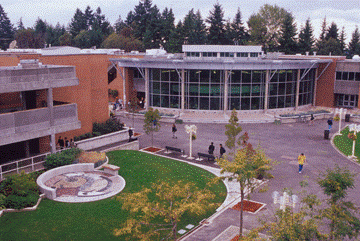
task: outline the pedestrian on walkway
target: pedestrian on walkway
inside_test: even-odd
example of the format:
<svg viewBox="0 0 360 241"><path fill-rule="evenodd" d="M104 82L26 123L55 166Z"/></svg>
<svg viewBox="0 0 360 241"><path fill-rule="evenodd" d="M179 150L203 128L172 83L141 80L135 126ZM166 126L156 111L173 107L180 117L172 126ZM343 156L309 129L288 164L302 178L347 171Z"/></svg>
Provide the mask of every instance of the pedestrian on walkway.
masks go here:
<svg viewBox="0 0 360 241"><path fill-rule="evenodd" d="M223 144L220 144L220 158L222 158L224 153L226 152L225 148L221 145Z"/></svg>
<svg viewBox="0 0 360 241"><path fill-rule="evenodd" d="M306 155L305 157L304 153L301 153L298 157L299 171L300 174L303 168L303 166L306 161Z"/></svg>
<svg viewBox="0 0 360 241"><path fill-rule="evenodd" d="M129 142L131 142L133 134L133 131L131 127L130 126L128 131L129 135Z"/></svg>
<svg viewBox="0 0 360 241"><path fill-rule="evenodd" d="M173 137L171 138L177 139L176 135L175 135L177 131L176 125L174 124L172 125L172 129Z"/></svg>
<svg viewBox="0 0 360 241"><path fill-rule="evenodd" d="M208 153L211 155L213 155L215 149L215 145L214 147L213 142L211 142L210 146L209 144Z"/></svg>
<svg viewBox="0 0 360 241"><path fill-rule="evenodd" d="M333 123L332 119L330 117L327 121L328 127L329 132L330 131L332 127Z"/></svg>
<svg viewBox="0 0 360 241"><path fill-rule="evenodd" d="M313 115L314 114L311 114L310 121L309 125L314 125L314 119L315 119Z"/></svg>

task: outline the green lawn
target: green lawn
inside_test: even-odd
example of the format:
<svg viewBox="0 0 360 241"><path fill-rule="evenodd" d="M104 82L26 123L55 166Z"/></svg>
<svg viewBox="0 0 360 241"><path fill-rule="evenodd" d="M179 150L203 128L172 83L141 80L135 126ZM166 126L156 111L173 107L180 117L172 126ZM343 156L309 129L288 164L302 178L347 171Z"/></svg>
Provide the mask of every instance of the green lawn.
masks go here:
<svg viewBox="0 0 360 241"><path fill-rule="evenodd" d="M100 240L104 241L109 240L124 240L124 238L112 236L113 229L120 227L128 217L128 213L121 209L121 203L113 198L87 203L61 203L46 199L42 201L36 211L16 213L5 213L0 219L0 240L4 241L13 240ZM200 188L204 188L209 180L214 176L210 173L202 169L180 162L136 151L116 151L107 153L110 163L121 167L119 173L126 181L126 186L122 193L139 191L143 187L149 187L153 183L161 180L165 180L171 182L180 180L194 182ZM193 217L189 216L184 217L178 228L179 229L183 228L188 224L197 225L201 220L215 212L215 209L202 216L197 216ZM218 197L214 201L220 203L224 201L226 193L226 189L224 183L220 183L210 188Z"/></svg>
<svg viewBox="0 0 360 241"><path fill-rule="evenodd" d="M334 141L335 146L344 154L347 156L353 155L352 154L352 152L353 140L352 140L348 138L349 128L347 127L341 131L341 133L342 135L335 136ZM357 134L358 138L355 143L355 155L358 159L358 163L359 162L360 152L360 143L359 136L360 138L360 133Z"/></svg>

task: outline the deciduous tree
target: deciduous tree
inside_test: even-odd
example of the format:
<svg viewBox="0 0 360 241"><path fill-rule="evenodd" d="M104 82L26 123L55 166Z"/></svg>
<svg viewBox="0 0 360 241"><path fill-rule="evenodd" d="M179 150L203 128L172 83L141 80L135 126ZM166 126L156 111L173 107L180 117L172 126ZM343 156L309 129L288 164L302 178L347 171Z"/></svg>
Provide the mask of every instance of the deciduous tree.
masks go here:
<svg viewBox="0 0 360 241"><path fill-rule="evenodd" d="M225 125L225 135L227 136L227 140L225 143L225 145L232 151L229 151L229 154L233 156L235 154L234 152L236 149L236 144L240 145L241 143L241 137L239 137L240 132L242 131L242 127L241 127L238 122L240 120L238 119L236 110L234 109L231 113L229 120L229 124Z"/></svg>
<svg viewBox="0 0 360 241"><path fill-rule="evenodd" d="M117 199L123 202L123 209L130 211L132 218L128 219L124 228L114 230L116 235L130 234L134 238L145 240L152 240L155 238L163 240L168 239L177 240L177 227L182 218L185 213L200 215L213 208L219 205L210 201L216 196L207 189L199 189L192 183L184 183L180 181L177 183L171 184L163 182L153 184L151 189L146 188L136 193L132 193L121 195Z"/></svg>
<svg viewBox="0 0 360 241"><path fill-rule="evenodd" d="M244 148L237 150L235 155L234 160L230 161L222 158L217 160L218 164L221 169L222 176L217 179L227 179L230 181L234 180L239 183L240 187L241 204L240 207L240 232L239 234L242 238L243 228L243 201L245 198L245 190L249 191L249 193L253 191L257 185L256 179L260 173L265 177L272 177L267 171L271 169L270 160L264 153L260 148L254 149L252 148L251 144L247 143Z"/></svg>
<svg viewBox="0 0 360 241"><path fill-rule="evenodd" d="M154 110L151 106L145 114L144 124L143 129L144 130L146 134L151 134L152 136L151 142L153 147L153 133L159 131L161 126L160 122L159 122L161 118L157 109Z"/></svg>

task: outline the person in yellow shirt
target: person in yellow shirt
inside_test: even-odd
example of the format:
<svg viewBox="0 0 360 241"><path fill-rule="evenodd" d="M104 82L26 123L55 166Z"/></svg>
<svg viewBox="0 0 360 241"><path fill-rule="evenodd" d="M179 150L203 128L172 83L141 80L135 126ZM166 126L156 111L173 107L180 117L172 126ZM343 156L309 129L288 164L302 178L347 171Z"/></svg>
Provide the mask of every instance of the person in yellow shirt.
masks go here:
<svg viewBox="0 0 360 241"><path fill-rule="evenodd" d="M306 160L306 156L302 153L298 156L299 171L300 174L303 168L303 166Z"/></svg>

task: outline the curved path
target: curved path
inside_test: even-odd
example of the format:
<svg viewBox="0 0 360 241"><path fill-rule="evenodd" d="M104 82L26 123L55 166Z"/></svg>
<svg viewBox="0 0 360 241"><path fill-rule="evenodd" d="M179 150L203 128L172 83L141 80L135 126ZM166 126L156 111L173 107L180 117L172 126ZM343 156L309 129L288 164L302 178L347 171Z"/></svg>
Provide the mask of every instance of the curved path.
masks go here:
<svg viewBox="0 0 360 241"><path fill-rule="evenodd" d="M329 140L324 139L324 131L327 127L326 120L315 120L315 124L312 126L302 123L287 124L275 125L271 123L259 124L255 123L251 124L241 124L243 131L247 131L250 137L250 142L255 146L260 145L264 150L267 155L278 163L271 172L275 177L266 184L269 191L261 193L255 193L251 195L251 199L267 204L264 210L255 215L251 214L245 214L244 219L244 228L251 229L259 225L257 219L259 216L263 221L272 217L278 205L274 205L271 195L272 191L277 191L282 192L284 188L289 188L295 193L302 191L299 182L307 179L309 184L305 190L309 193L317 194L319 198L324 198L322 191L317 182L319 175L329 168L334 168L337 164L341 167L346 167L354 173L360 173L360 165L352 162L343 156L334 149ZM220 143L224 144L226 139L225 133L225 124L207 123L205 124L195 123L198 128L197 135L197 140L193 142L193 153L202 152L207 152L207 148L211 141L216 145L215 154L218 154ZM212 224L208 226L204 226L185 239L188 240L212 240L227 228L232 225L239 226L239 212L229 209L216 218ZM185 149L188 154L189 148L188 137L184 128L185 124L177 125L177 139L172 139L171 127L171 123L162 123L161 130L154 134L154 146L163 148L167 145ZM348 199L360 208L360 201L358 191L360 184L359 175L355 180L355 189L348 190ZM301 174L298 173L297 156L302 152L306 155L307 161ZM151 137L145 134L139 137L141 148L151 145ZM135 120L135 132L142 132L143 120ZM338 129L338 122L335 122L330 134L334 134ZM121 118L122 121L129 125L132 125L132 119Z"/></svg>

